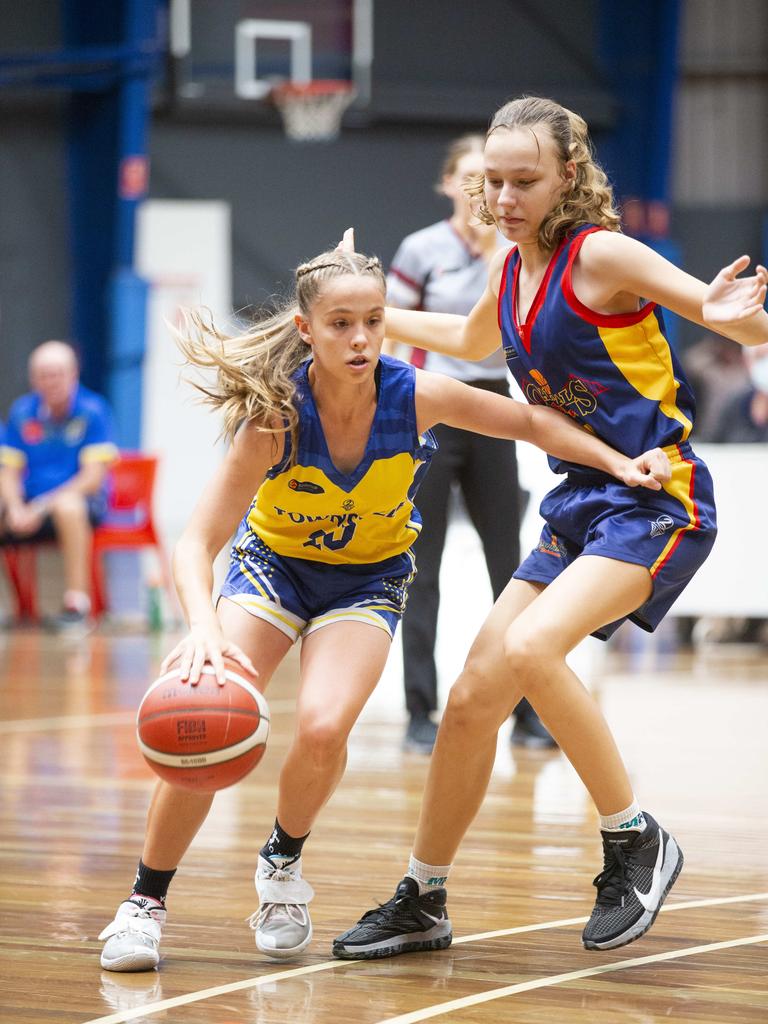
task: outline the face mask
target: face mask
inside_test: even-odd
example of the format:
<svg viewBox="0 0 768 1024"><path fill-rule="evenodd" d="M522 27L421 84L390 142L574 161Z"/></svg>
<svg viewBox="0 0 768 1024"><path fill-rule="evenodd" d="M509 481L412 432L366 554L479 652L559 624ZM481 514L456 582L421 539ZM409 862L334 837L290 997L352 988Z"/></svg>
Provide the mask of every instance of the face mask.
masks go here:
<svg viewBox="0 0 768 1024"><path fill-rule="evenodd" d="M755 389L768 394L768 356L764 356L751 363L749 370L750 378Z"/></svg>

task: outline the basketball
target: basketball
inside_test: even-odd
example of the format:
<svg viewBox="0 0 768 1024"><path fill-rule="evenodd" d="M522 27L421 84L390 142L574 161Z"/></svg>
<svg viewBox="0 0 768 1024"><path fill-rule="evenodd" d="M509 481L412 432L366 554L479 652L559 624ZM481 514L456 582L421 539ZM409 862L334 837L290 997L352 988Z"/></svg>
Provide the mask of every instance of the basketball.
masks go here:
<svg viewBox="0 0 768 1024"><path fill-rule="evenodd" d="M156 774L169 783L200 792L212 792L232 785L246 776L260 761L264 753L269 732L269 709L252 676L235 661L225 658L226 683L220 687L210 663L203 667L199 683L193 686L180 680L179 668L175 667L152 683L141 701L137 716L137 741L142 754Z"/></svg>

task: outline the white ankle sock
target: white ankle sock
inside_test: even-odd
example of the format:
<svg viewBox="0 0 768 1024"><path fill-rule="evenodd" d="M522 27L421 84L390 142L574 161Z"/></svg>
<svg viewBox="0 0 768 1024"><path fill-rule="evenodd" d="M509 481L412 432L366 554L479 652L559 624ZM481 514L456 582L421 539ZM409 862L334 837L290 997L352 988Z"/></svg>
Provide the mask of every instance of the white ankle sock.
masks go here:
<svg viewBox="0 0 768 1024"><path fill-rule="evenodd" d="M418 883L420 895L430 890L444 886L450 870L451 865L431 865L421 862L410 854L407 876L412 878Z"/></svg>
<svg viewBox="0 0 768 1024"><path fill-rule="evenodd" d="M91 600L89 594L83 591L70 589L66 591L63 596L63 604L64 608L81 613L86 615L90 613L91 607Z"/></svg>
<svg viewBox="0 0 768 1024"><path fill-rule="evenodd" d="M622 811L606 816L600 815L600 827L602 831L621 832L629 830L643 832L646 827L645 817L635 796L631 805Z"/></svg>

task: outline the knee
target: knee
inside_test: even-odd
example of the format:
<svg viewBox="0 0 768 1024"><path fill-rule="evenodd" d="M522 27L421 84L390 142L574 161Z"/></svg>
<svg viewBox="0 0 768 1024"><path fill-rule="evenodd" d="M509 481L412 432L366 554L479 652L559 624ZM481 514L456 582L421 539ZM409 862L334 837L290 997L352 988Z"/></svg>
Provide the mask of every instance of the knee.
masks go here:
<svg viewBox="0 0 768 1024"><path fill-rule="evenodd" d="M560 651L556 638L542 632L524 631L513 626L506 632L503 643L503 656L511 677L515 679L527 697L532 694L552 676L553 665L564 662L564 653Z"/></svg>
<svg viewBox="0 0 768 1024"><path fill-rule="evenodd" d="M316 767L321 768L336 763L344 754L346 749L347 733L335 719L324 714L307 715L298 723L297 738L302 756L309 758Z"/></svg>
<svg viewBox="0 0 768 1024"><path fill-rule="evenodd" d="M63 491L54 497L50 506L50 512L55 521L61 521L86 520L87 504L84 496L71 491Z"/></svg>
<svg viewBox="0 0 768 1024"><path fill-rule="evenodd" d="M451 689L441 722L441 732L456 731L464 735L496 732L509 713L510 699L507 687L481 663L469 659L461 675Z"/></svg>

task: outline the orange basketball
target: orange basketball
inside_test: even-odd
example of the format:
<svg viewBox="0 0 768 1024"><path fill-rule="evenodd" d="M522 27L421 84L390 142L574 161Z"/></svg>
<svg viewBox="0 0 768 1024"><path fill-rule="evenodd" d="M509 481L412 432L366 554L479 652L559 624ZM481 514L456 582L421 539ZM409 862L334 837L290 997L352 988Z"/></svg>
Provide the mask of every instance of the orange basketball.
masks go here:
<svg viewBox="0 0 768 1024"><path fill-rule="evenodd" d="M226 681L222 687L217 683L212 665L206 664L203 668L199 683L194 686L180 680L179 669L175 667L151 684L142 700L137 713L137 737L140 750L151 767L162 779L179 786L198 791L215 791L237 783L258 764L264 753L269 731L269 710L266 700L256 687L253 677L234 661L225 657Z"/></svg>

